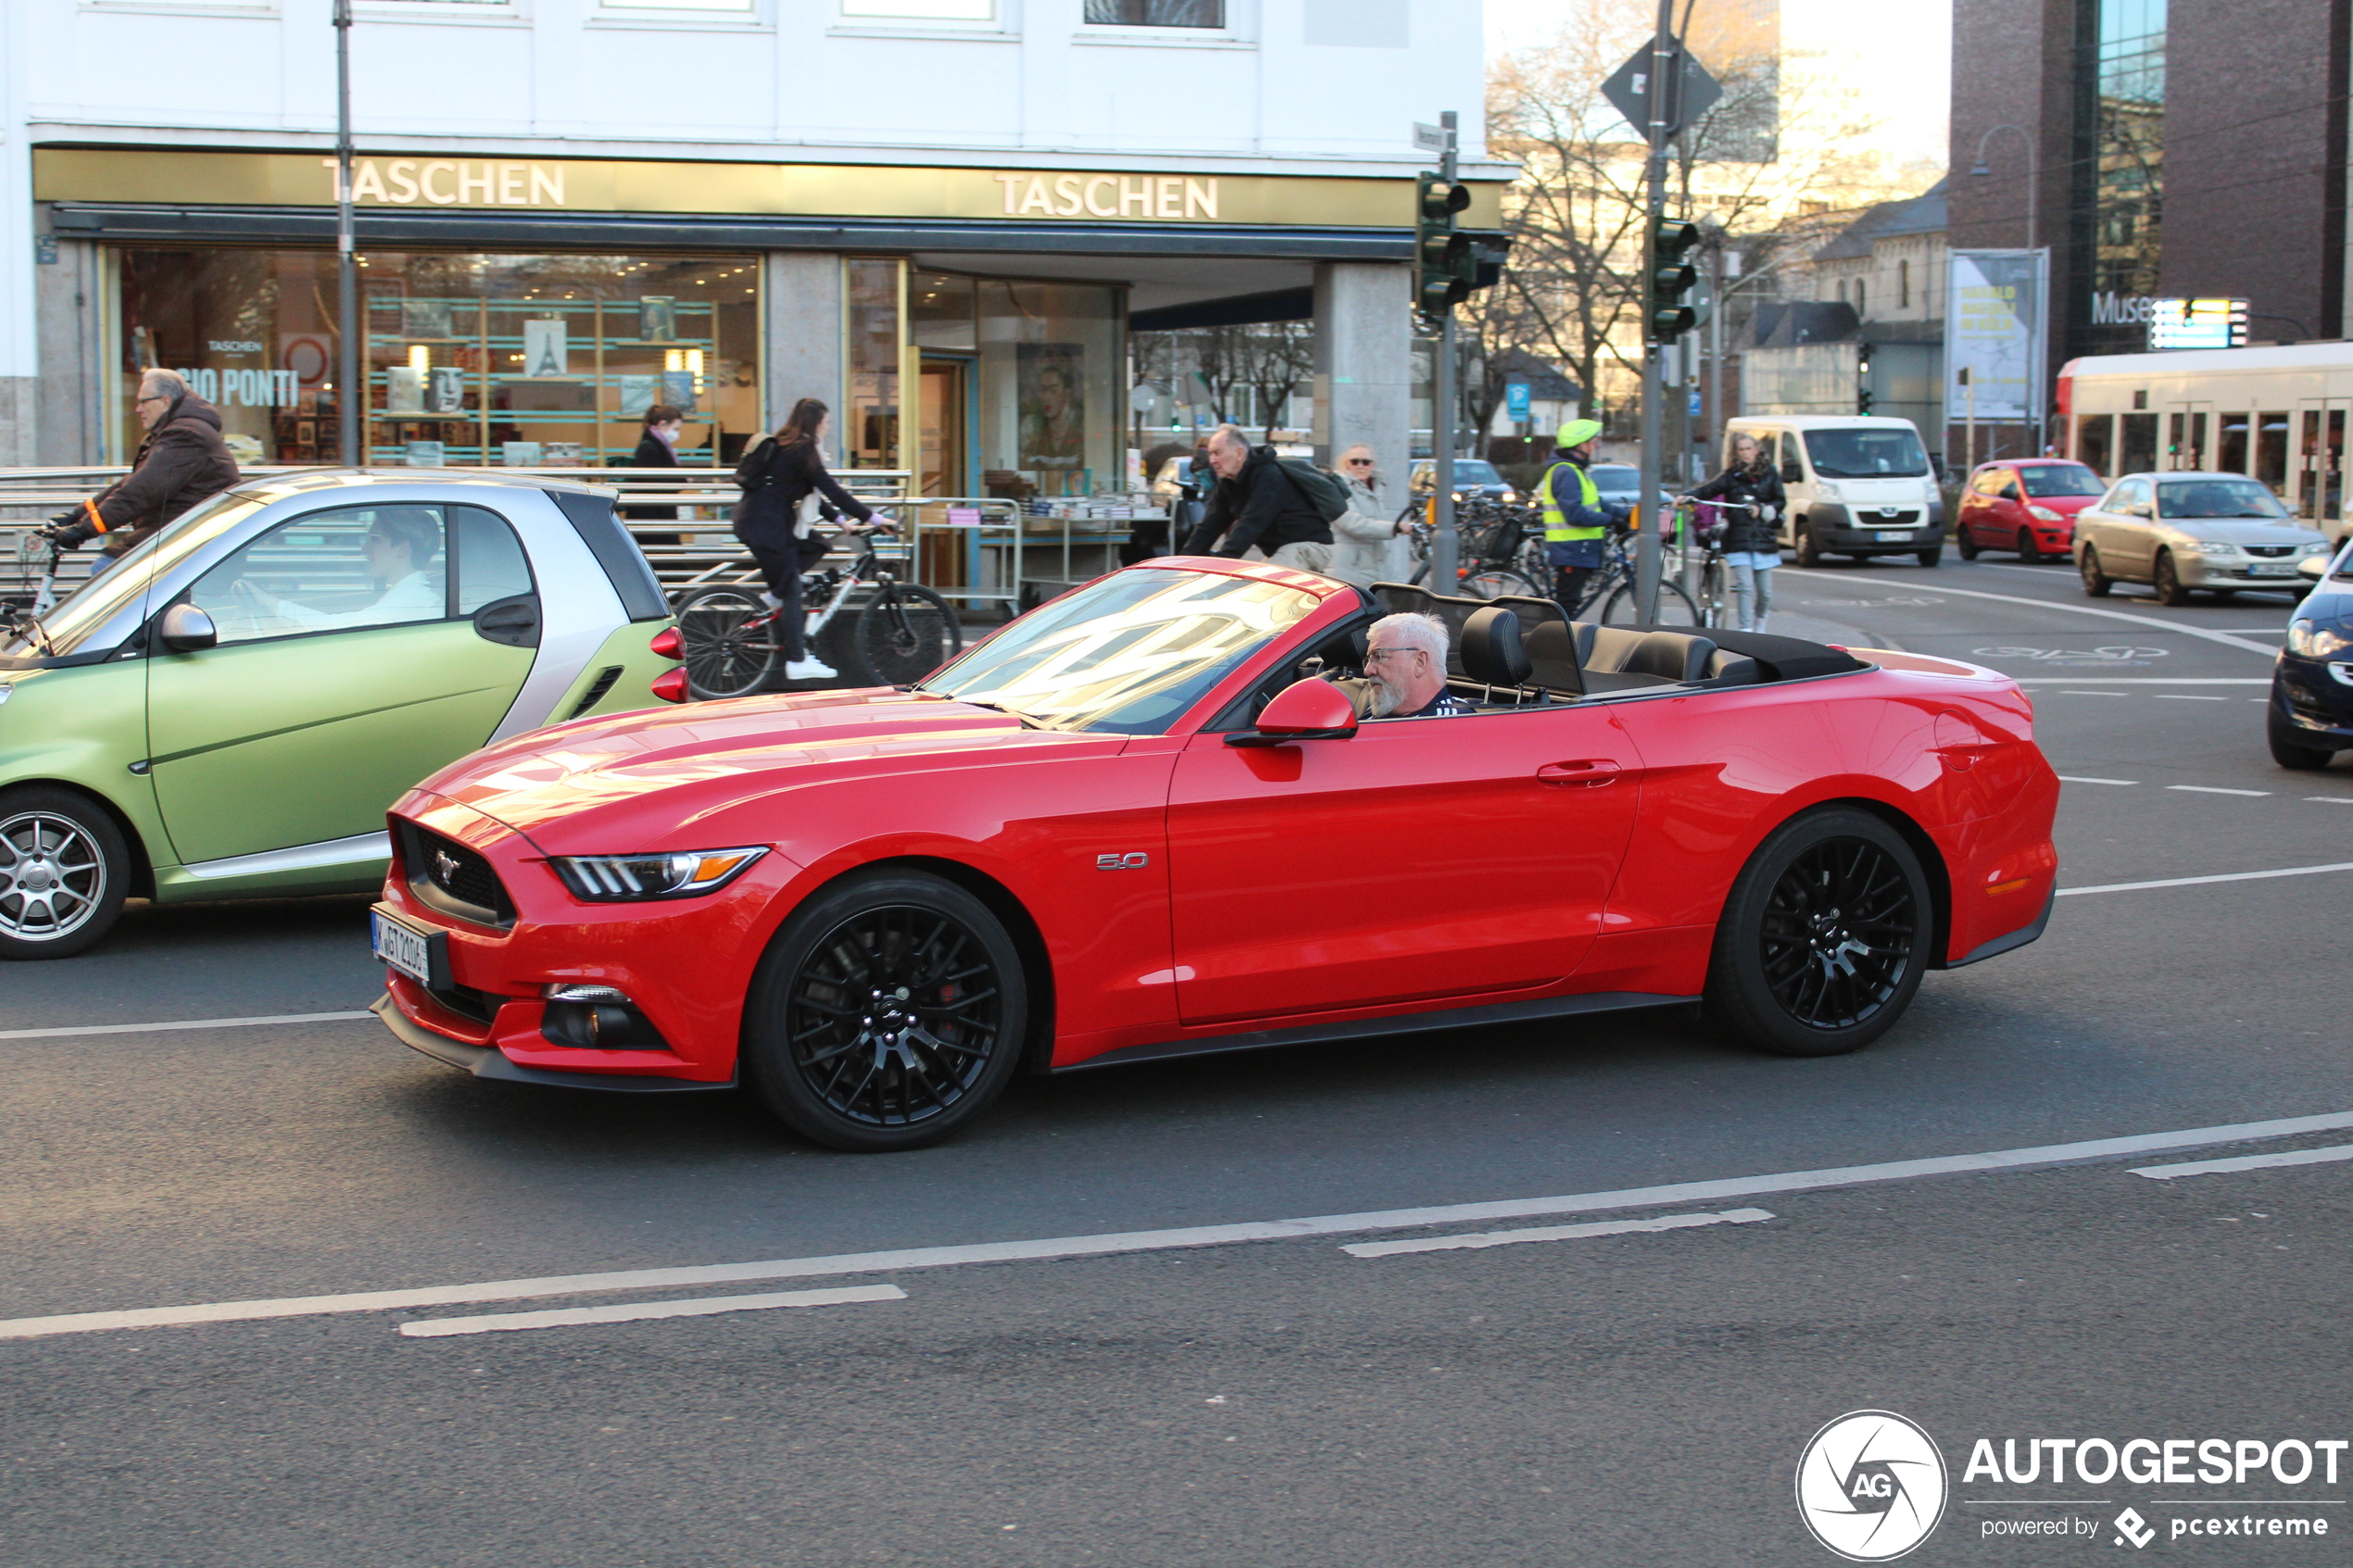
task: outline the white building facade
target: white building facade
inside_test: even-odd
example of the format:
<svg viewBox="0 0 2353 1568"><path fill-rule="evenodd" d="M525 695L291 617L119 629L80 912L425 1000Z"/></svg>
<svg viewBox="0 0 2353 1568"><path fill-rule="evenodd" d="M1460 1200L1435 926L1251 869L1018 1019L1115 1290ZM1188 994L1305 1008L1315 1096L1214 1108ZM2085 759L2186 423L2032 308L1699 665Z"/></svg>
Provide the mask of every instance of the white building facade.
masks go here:
<svg viewBox="0 0 2353 1568"><path fill-rule="evenodd" d="M1479 6L1446 0L354 0L353 105L367 460L446 465L625 462L649 405L685 408L686 460L727 462L804 395L831 405L837 463L908 470L922 494L1082 493L1124 483L1131 425L1126 342L1129 329L1314 317L1319 445L1364 441L1403 458L1412 369L1410 307L1416 123L1459 108L1475 228L1499 228L1502 168L1481 163ZM11 0L0 16L0 462L125 462L138 436L130 404L141 369L179 369L219 407L245 461L333 461L340 433L334 235L335 38L330 0Z"/></svg>

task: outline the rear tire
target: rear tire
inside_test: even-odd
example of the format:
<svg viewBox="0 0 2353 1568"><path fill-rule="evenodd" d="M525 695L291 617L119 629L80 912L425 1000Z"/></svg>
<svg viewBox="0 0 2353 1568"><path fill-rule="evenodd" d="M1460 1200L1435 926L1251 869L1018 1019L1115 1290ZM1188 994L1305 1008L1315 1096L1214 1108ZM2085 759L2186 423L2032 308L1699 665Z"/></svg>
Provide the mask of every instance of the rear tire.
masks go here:
<svg viewBox="0 0 2353 1568"><path fill-rule="evenodd" d="M802 1136L834 1148L873 1153L917 1148L941 1141L982 1113L1003 1090L1019 1065L1026 1028L1025 975L1017 948L994 912L963 888L927 872L885 870L850 876L810 900L785 923L760 963L747 1000L742 1036L743 1072L771 1112Z"/></svg>
<svg viewBox="0 0 2353 1568"><path fill-rule="evenodd" d="M129 889L132 866L126 842L111 816L93 800L69 791L34 786L0 792L0 959L27 960L65 958L82 952L100 940L117 921Z"/></svg>
<svg viewBox="0 0 2353 1568"><path fill-rule="evenodd" d="M686 670L690 695L699 699L715 699L745 696L763 690L777 662L778 651L774 624L747 631L742 623L766 611L765 604L755 591L731 587L704 588L679 602L675 617L682 646L682 666Z"/></svg>
<svg viewBox="0 0 2353 1568"><path fill-rule="evenodd" d="M1918 859L1898 834L1877 817L1848 808L1826 808L1785 823L1760 845L1736 881L1718 923L1704 1002L1705 1016L1727 1033L1769 1053L1793 1056L1830 1056L1858 1050L1891 1029L1912 1001L1929 960L1934 929L1931 886Z"/></svg>
<svg viewBox="0 0 2353 1568"><path fill-rule="evenodd" d="M2108 577L2101 569L2095 548L2086 546L2079 558L2079 575L2086 596L2098 597L2108 596L2114 585L2113 580Z"/></svg>
<svg viewBox="0 0 2353 1568"><path fill-rule="evenodd" d="M2327 768L2334 755L2332 751L2302 744L2293 725L2284 721L2277 709L2282 699L2275 685L2267 723L2267 740L2270 751L2276 764L2284 769L2298 771L2317 771Z"/></svg>
<svg viewBox="0 0 2353 1568"><path fill-rule="evenodd" d="M2185 606L2191 602L2191 593L2180 582L2177 569L2170 551L2159 551L2152 573L2152 587L2158 603L2171 607Z"/></svg>
<svg viewBox="0 0 2353 1568"><path fill-rule="evenodd" d="M1661 580L1655 621L1638 621L1636 591L1632 583L1620 583L1603 603L1597 619L1602 624L1617 625L1645 624L1676 629L1697 629L1702 625L1698 608L1680 584Z"/></svg>
<svg viewBox="0 0 2353 1568"><path fill-rule="evenodd" d="M1957 535L1957 550L1963 560L1975 560L1980 553L1980 547L1976 543L1968 526L1964 525Z"/></svg>

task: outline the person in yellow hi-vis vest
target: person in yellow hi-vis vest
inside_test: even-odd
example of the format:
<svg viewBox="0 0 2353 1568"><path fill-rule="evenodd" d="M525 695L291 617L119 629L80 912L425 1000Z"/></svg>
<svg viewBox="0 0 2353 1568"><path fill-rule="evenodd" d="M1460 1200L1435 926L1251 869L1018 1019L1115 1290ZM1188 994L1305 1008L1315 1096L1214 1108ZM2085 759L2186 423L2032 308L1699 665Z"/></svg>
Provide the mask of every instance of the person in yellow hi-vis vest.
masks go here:
<svg viewBox="0 0 2353 1568"><path fill-rule="evenodd" d="M1574 616L1595 572L1603 566L1605 535L1612 522L1622 522L1629 514L1626 508L1604 504L1588 470L1593 459L1592 443L1604 428L1598 420L1576 420L1563 426L1557 436L1555 460L1538 485L1548 562L1555 572L1554 596L1567 613Z"/></svg>

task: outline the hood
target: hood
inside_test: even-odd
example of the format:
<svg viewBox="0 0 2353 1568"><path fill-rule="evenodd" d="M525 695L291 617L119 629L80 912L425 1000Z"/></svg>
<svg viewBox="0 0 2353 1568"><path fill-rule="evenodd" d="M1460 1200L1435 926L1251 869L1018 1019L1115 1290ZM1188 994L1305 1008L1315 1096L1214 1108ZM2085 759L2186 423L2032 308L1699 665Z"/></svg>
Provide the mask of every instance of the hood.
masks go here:
<svg viewBox="0 0 2353 1568"><path fill-rule="evenodd" d="M1125 736L1029 729L1013 715L928 695L883 690L757 696L585 720L526 734L463 758L423 781L418 789L451 800L522 832L549 854L610 848L614 830L625 826L630 848L662 848L664 843L638 841L681 830L746 802L808 786L968 763L976 757L1001 756L1010 762L1047 752L1119 751Z"/></svg>
<svg viewBox="0 0 2353 1568"><path fill-rule="evenodd" d="M2323 537L2315 532L2284 521L2275 521L2259 519L2160 519L2159 526L2194 539L2246 545L2302 545L2322 542Z"/></svg>

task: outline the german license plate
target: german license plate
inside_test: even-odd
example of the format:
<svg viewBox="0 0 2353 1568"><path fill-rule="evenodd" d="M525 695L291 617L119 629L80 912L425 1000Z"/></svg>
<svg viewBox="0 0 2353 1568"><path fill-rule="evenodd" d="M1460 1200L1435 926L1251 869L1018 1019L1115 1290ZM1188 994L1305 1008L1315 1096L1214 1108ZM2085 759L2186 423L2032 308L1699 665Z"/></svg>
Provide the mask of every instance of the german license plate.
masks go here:
<svg viewBox="0 0 2353 1568"><path fill-rule="evenodd" d="M1911 534L1910 530L1895 530L1894 531L1878 531L1875 535L1876 541L1881 543L1898 543L1909 541Z"/></svg>
<svg viewBox="0 0 2353 1568"><path fill-rule="evenodd" d="M2271 577L2274 576L2283 577L2293 575L2295 571L2294 564L2286 562L2256 562L2249 567L2250 575Z"/></svg>
<svg viewBox="0 0 2353 1568"><path fill-rule="evenodd" d="M391 968L422 984L430 986L436 979L433 972L431 935L410 926L380 909L371 909L371 947L375 957Z"/></svg>

